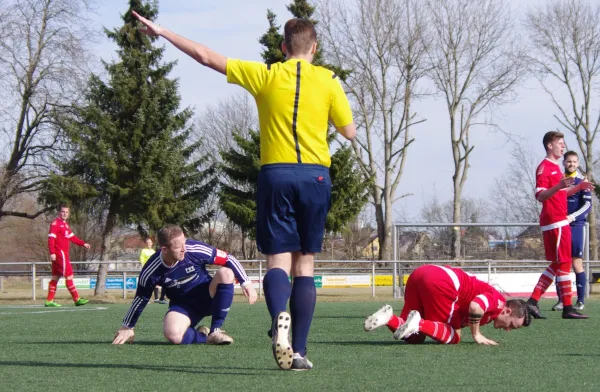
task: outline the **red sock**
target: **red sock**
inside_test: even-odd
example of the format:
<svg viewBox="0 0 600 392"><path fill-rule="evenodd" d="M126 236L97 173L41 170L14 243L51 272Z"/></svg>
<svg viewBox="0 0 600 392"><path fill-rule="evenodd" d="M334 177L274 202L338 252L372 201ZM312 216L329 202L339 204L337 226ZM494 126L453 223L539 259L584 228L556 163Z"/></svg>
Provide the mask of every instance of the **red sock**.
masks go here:
<svg viewBox="0 0 600 392"><path fill-rule="evenodd" d="M49 283L48 290L47 301L53 301L56 293L58 281L52 280Z"/></svg>
<svg viewBox="0 0 600 392"><path fill-rule="evenodd" d="M79 297L75 284L74 286L74 283L72 279L70 280L66 280L66 286L72 297L74 301L76 301L80 298Z"/></svg>
<svg viewBox="0 0 600 392"><path fill-rule="evenodd" d="M571 282L572 282L568 273L564 274L560 270L557 277L557 281L559 289L561 302L562 302L564 306L568 306L572 305L572 297L571 288L572 290Z"/></svg>
<svg viewBox="0 0 600 392"><path fill-rule="evenodd" d="M538 282L535 287L533 293L531 294L531 298L538 301L552 283L553 283L555 274L551 267L547 267L540 277Z"/></svg>
<svg viewBox="0 0 600 392"><path fill-rule="evenodd" d="M419 324L419 331L427 336L440 343L445 344L456 344L460 342L460 337L450 325L440 322L435 322L427 320L421 320Z"/></svg>
<svg viewBox="0 0 600 392"><path fill-rule="evenodd" d="M400 326L404 324L404 320L398 316L394 315L392 315L392 316L386 325L391 332L395 332Z"/></svg>

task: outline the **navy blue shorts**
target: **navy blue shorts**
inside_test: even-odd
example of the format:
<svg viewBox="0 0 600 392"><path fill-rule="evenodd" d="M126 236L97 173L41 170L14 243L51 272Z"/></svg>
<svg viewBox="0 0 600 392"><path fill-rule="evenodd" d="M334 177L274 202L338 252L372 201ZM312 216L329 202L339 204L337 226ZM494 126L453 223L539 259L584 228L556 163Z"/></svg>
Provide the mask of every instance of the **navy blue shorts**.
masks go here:
<svg viewBox="0 0 600 392"><path fill-rule="evenodd" d="M585 237L584 232L584 225L571 225L572 249L572 258L583 258L584 242Z"/></svg>
<svg viewBox="0 0 600 392"><path fill-rule="evenodd" d="M257 201L257 248L264 254L275 254L298 251L305 253L317 253L321 251L326 219L330 207L331 191L331 182L328 168L320 165L300 164L274 164L262 166L258 178Z"/></svg>
<svg viewBox="0 0 600 392"><path fill-rule="evenodd" d="M194 327L205 317L211 315L212 298L211 298L209 290L210 281L195 287L190 293L187 293L185 299L175 300L171 300L167 313L174 311L186 315L191 321L191 326Z"/></svg>

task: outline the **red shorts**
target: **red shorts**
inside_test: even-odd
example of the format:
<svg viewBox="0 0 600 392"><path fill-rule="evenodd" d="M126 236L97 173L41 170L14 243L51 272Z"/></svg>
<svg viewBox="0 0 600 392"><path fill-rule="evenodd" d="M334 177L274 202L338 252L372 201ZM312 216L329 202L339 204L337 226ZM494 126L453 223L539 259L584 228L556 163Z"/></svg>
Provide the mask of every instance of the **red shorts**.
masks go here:
<svg viewBox="0 0 600 392"><path fill-rule="evenodd" d="M73 270L69 259L70 258L66 257L62 252L56 255L56 260L52 262L52 276L63 276L65 277L73 275Z"/></svg>
<svg viewBox="0 0 600 392"><path fill-rule="evenodd" d="M571 242L571 229L569 225L566 225L561 227L544 231L543 232L543 237L546 259L552 263L572 263Z"/></svg>
<svg viewBox="0 0 600 392"><path fill-rule="evenodd" d="M405 292L405 302L400 316L403 320L407 319L408 313L412 310L417 310L421 314L422 318L431 321L442 322L450 325L456 329L460 329L462 324L458 309L458 297L459 281L453 271L439 266L431 265L424 265L414 270L410 275L407 282Z"/></svg>

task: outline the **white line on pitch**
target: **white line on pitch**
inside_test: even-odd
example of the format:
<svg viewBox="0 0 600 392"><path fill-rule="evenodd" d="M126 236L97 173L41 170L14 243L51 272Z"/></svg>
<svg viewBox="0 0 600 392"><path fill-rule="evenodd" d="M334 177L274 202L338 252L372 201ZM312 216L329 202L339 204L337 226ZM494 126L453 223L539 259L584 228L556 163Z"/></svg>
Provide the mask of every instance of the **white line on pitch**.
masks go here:
<svg viewBox="0 0 600 392"><path fill-rule="evenodd" d="M62 309L58 310L58 309L27 312L0 312L0 315L17 315L38 314L52 313L61 312L71 312L88 311L105 310L108 308L104 307L93 307L89 308L89 307L85 309Z"/></svg>

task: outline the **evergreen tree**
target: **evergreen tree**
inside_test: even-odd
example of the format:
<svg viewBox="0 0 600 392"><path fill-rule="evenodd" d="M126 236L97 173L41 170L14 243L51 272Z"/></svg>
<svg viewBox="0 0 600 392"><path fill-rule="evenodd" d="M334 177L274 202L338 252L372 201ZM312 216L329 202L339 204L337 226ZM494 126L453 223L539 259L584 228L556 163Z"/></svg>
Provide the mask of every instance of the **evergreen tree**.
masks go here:
<svg viewBox="0 0 600 392"><path fill-rule="evenodd" d="M79 200L90 196L106 206L101 254L101 260L107 260L113 229L119 224L136 224L141 231L152 232L167 222L185 225L194 229L203 217L193 217L208 193L214 189L213 169L203 167L204 162L190 160L199 145L187 143L191 130L187 124L194 113L189 108L179 111L178 81L167 78L175 63L161 63L164 47L156 48L151 45L154 40L139 32L137 22L131 13L131 9L152 20L156 18L158 12L156 2L129 0L130 9L122 16L124 24L120 29L105 30L106 35L118 44L119 62L103 63L108 75L106 82L96 75L92 75L89 81L87 98L84 106L74 108L74 116L62 120L64 128L74 147L73 157L60 164L65 175L52 177L43 196L47 203L62 199ZM104 294L107 265L103 264L99 270L95 294Z"/></svg>
<svg viewBox="0 0 600 392"><path fill-rule="evenodd" d="M254 132L249 140L234 136L240 150L232 149L222 155L225 160L223 170L230 181L230 185L223 184L221 195L221 205L228 218L240 227L242 231L253 235L254 226L256 217L256 181L258 176L260 155L260 134ZM367 202L367 184L363 180L360 172L355 169L356 162L349 147L341 147L333 154L330 172L332 183L332 205L327 219L326 228L328 232L338 233L345 224L356 217ZM282 62L285 58L281 50L281 44L284 36L279 32L280 27L277 23L277 17L271 10L267 10L267 17L269 24L269 29L258 41L265 47L261 55L267 64ZM314 25L318 22L311 18L316 8L304 0L295 0L286 7L294 17L311 20ZM324 66L321 50L319 46L312 64ZM332 131L329 135L329 143L334 140L338 132ZM333 70L342 77L346 75L347 71Z"/></svg>
<svg viewBox="0 0 600 392"><path fill-rule="evenodd" d="M255 239L256 213L256 187L260 165L260 136L258 132L250 130L249 134L251 139L247 139L236 133L232 133L233 138L239 148L221 152L223 160L222 170L228 181L221 183L220 204L228 219L239 227L242 233L242 252L243 258L247 258L244 238Z"/></svg>

